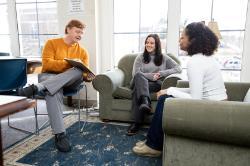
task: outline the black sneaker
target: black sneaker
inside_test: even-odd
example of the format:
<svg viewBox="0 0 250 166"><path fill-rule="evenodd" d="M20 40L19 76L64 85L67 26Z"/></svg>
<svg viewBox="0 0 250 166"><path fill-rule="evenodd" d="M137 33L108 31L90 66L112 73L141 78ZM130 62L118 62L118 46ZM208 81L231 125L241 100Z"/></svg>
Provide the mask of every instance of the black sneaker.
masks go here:
<svg viewBox="0 0 250 166"><path fill-rule="evenodd" d="M139 111L141 111L145 112L145 113L150 115L154 113L152 113L152 108L147 104L141 104L139 107Z"/></svg>
<svg viewBox="0 0 250 166"><path fill-rule="evenodd" d="M151 114L152 112L152 110L150 102L148 97L146 96L141 96L140 99L140 103L141 103L139 107L139 111L142 111L146 113L147 114Z"/></svg>
<svg viewBox="0 0 250 166"><path fill-rule="evenodd" d="M33 97L38 93L38 89L36 85L33 84L29 86L24 88L19 88L18 91L18 95L20 96Z"/></svg>
<svg viewBox="0 0 250 166"><path fill-rule="evenodd" d="M130 125L127 131L126 135L130 136L135 135L139 132L141 126L142 125L138 123L134 123Z"/></svg>
<svg viewBox="0 0 250 166"><path fill-rule="evenodd" d="M60 134L56 134L55 137L55 145L57 149L61 152L70 152L71 150L71 146L69 141L65 133L58 133Z"/></svg>

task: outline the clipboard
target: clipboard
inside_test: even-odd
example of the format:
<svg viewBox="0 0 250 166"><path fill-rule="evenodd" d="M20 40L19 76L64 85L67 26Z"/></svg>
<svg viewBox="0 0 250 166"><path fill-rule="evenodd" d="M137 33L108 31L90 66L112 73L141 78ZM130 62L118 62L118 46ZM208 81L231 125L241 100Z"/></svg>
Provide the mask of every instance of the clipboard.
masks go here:
<svg viewBox="0 0 250 166"><path fill-rule="evenodd" d="M82 70L83 72L90 73L94 76L96 75L86 66L81 62L77 60L73 59L65 58L63 59L68 62L71 66L76 67Z"/></svg>
<svg viewBox="0 0 250 166"><path fill-rule="evenodd" d="M85 77L84 81L89 82L90 82L95 78L95 74L86 66L82 63L80 59L74 59L64 58L64 60L68 62L71 66L75 67L83 71L83 73L89 73L84 76L88 76L86 77ZM91 77L88 77L89 76Z"/></svg>

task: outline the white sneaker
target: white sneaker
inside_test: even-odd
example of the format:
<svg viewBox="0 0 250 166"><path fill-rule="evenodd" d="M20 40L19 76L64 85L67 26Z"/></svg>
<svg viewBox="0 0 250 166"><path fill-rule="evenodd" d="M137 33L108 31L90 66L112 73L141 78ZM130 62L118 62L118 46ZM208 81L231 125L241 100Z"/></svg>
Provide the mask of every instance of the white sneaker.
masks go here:
<svg viewBox="0 0 250 166"><path fill-rule="evenodd" d="M133 152L139 155L144 156L153 157L157 157L161 156L161 154L162 152L151 148L149 147L145 144L139 147L140 146L134 146L133 148Z"/></svg>
<svg viewBox="0 0 250 166"><path fill-rule="evenodd" d="M142 140L144 141L140 141L136 143L136 146L140 147L144 145L146 141L147 140Z"/></svg>

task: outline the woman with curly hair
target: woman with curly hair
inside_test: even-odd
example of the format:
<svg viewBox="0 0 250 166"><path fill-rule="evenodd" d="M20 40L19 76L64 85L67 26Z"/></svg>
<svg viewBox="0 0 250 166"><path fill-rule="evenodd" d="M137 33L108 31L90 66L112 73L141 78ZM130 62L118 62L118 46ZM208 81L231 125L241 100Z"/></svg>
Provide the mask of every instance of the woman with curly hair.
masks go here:
<svg viewBox="0 0 250 166"><path fill-rule="evenodd" d="M165 56L162 54L160 38L157 34L151 34L146 37L145 44L145 48L143 54L138 55L135 60L132 73L133 78L131 82L132 96L132 111L134 115L135 122L129 126L126 134L130 136L136 134L139 130L142 124L144 119L144 115L151 112L151 106L150 93L154 92L158 92L161 88L162 80L163 78L168 76L168 75L176 73L181 72L180 66L173 60L169 56Z"/></svg>
<svg viewBox="0 0 250 166"><path fill-rule="evenodd" d="M179 41L181 49L187 52L191 57L187 65L187 71L189 83L189 88L183 88L171 87L167 89L159 91L156 96L159 98L157 105L151 125L148 131L147 138L145 141L141 141L137 142L133 149L134 152L139 155L155 157L160 156L163 146L162 116L164 105L165 99L170 97L181 98L197 99L206 100L216 100L218 101L227 99L226 91L221 74L219 65L217 61L212 55L216 50L218 46L218 39L214 33L203 23L199 22L195 22L188 25L184 30L181 36Z"/></svg>

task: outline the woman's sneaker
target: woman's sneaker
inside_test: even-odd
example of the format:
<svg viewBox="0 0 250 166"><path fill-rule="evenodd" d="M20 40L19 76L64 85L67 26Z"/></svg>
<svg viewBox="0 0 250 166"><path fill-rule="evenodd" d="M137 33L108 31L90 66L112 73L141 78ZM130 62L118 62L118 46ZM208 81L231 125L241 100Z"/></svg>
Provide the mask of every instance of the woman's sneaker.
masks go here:
<svg viewBox="0 0 250 166"><path fill-rule="evenodd" d="M133 147L133 152L137 154L142 156L155 157L160 157L162 153L161 151L157 150L151 148L145 144L139 147L140 146L137 146Z"/></svg>
<svg viewBox="0 0 250 166"><path fill-rule="evenodd" d="M144 145L146 142L146 140L142 140L144 141L140 141L136 143L136 146L140 147Z"/></svg>

